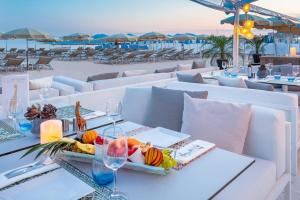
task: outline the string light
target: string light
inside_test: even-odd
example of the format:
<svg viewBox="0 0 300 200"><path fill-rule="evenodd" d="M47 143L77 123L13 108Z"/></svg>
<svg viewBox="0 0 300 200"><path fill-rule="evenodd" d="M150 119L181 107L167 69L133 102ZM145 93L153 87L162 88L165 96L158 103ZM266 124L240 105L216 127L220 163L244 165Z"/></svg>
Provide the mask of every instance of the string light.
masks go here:
<svg viewBox="0 0 300 200"><path fill-rule="evenodd" d="M246 20L244 23L244 27L250 29L252 29L254 26L254 21L252 20Z"/></svg>
<svg viewBox="0 0 300 200"><path fill-rule="evenodd" d="M254 38L254 35L251 31L247 33L246 32L245 37L246 39L251 40Z"/></svg>
<svg viewBox="0 0 300 200"><path fill-rule="evenodd" d="M243 9L244 12L247 13L250 11L251 7L251 5L249 4L244 4L242 9Z"/></svg>
<svg viewBox="0 0 300 200"><path fill-rule="evenodd" d="M245 35L250 32L251 32L251 30L247 28L243 27L240 28L240 33L243 35Z"/></svg>

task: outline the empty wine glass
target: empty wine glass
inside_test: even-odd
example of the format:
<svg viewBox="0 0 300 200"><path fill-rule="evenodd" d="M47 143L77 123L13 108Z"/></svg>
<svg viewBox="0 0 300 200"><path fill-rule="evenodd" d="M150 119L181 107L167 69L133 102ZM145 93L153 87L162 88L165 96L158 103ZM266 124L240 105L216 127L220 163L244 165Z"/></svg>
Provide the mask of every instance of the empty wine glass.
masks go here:
<svg viewBox="0 0 300 200"><path fill-rule="evenodd" d="M272 64L268 64L267 67L268 73L269 71L269 76L272 76L273 66Z"/></svg>
<svg viewBox="0 0 300 200"><path fill-rule="evenodd" d="M117 170L122 167L126 163L128 156L127 138L121 128L114 126L113 126L104 130L104 142L103 146L104 150L103 157L103 161L106 167L112 170L113 170L114 179L113 186L113 191L110 197L110 199L127 199L127 195L123 193L118 191L116 186L117 182Z"/></svg>
<svg viewBox="0 0 300 200"><path fill-rule="evenodd" d="M293 66L292 71L293 76L296 77L299 75L299 66Z"/></svg>
<svg viewBox="0 0 300 200"><path fill-rule="evenodd" d="M120 101L116 99L111 99L107 101L106 106L106 114L109 119L110 120L112 121L114 126L115 126L116 119L117 121L120 116L122 111L122 105Z"/></svg>
<svg viewBox="0 0 300 200"><path fill-rule="evenodd" d="M13 126L14 132L17 132L17 118L23 111L22 105L19 101L15 100L12 100L9 105L7 111L7 115L8 119L11 119L13 123Z"/></svg>

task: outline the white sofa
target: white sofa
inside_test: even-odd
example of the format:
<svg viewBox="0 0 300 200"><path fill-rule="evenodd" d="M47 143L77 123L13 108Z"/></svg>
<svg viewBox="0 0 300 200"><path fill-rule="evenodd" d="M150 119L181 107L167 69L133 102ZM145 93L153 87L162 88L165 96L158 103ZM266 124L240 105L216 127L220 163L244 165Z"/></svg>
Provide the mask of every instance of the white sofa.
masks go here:
<svg viewBox="0 0 300 200"><path fill-rule="evenodd" d="M252 117L244 149L244 154L251 157L255 158L255 163L243 173L220 193L215 199L226 200L253 200L274 199L285 190L289 191L290 187L290 162L289 158L290 150L289 142L290 130L290 124L286 121L284 112L282 111L264 107L256 106L252 106ZM132 89L128 88L123 101L123 117L127 120L142 124L147 114L147 109L151 100L151 89L147 88L136 88Z"/></svg>
<svg viewBox="0 0 300 200"><path fill-rule="evenodd" d="M233 101L243 103L250 103L256 105L277 109L281 110L285 112L286 118L291 124L291 143L292 153L291 157L292 161L292 169L293 175L297 175L297 159L299 139L298 128L298 97L293 94L274 92L236 88L221 86L223 87L213 85L188 83L174 81L170 81L167 87L171 89L185 90L192 91L200 91L205 90L209 92L208 99L218 99L228 101Z"/></svg>

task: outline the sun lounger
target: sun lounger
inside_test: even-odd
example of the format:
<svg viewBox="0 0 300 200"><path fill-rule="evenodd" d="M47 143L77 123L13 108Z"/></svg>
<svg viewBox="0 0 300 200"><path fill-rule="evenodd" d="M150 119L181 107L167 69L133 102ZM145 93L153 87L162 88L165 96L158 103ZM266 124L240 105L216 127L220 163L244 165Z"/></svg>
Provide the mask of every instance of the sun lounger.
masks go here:
<svg viewBox="0 0 300 200"><path fill-rule="evenodd" d="M43 56L39 58L36 63L30 65L31 68L34 69L40 70L41 69L44 67L47 67L48 69L53 70L53 68L51 64L50 64L53 59L53 57L49 57Z"/></svg>
<svg viewBox="0 0 300 200"><path fill-rule="evenodd" d="M8 58L8 59L4 66L0 67L2 68L2 70L8 71L12 70L17 71L23 71L23 69L21 65L24 60L24 58Z"/></svg>

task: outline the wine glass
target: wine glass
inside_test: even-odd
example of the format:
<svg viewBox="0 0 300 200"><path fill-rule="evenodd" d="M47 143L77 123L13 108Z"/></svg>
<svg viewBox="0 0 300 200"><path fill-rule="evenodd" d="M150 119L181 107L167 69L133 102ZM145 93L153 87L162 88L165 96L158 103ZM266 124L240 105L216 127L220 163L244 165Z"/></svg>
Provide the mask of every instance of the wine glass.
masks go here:
<svg viewBox="0 0 300 200"><path fill-rule="evenodd" d="M17 118L23 111L22 104L20 102L16 100L12 100L9 105L7 111L7 115L8 119L11 119L13 123L13 127L15 134L17 131Z"/></svg>
<svg viewBox="0 0 300 200"><path fill-rule="evenodd" d="M267 64L267 69L269 73L269 77L271 77L272 76L273 66L274 65L270 64L268 66Z"/></svg>
<svg viewBox="0 0 300 200"><path fill-rule="evenodd" d="M296 77L299 75L299 66L293 66L292 71L293 76Z"/></svg>
<svg viewBox="0 0 300 200"><path fill-rule="evenodd" d="M40 89L40 98L42 102L44 102L45 105L47 101L47 100L50 95L50 89L48 87L44 87Z"/></svg>
<svg viewBox="0 0 300 200"><path fill-rule="evenodd" d="M104 136L104 141L103 146L104 150L103 155L103 161L105 166L113 171L114 178L113 191L110 197L110 199L118 199L120 198L127 199L127 197L124 193L117 191L116 185L117 183L117 170L122 167L126 163L128 156L127 138L121 128L114 126L108 127L110 128L105 129L103 134Z"/></svg>
<svg viewBox="0 0 300 200"><path fill-rule="evenodd" d="M112 121L114 126L115 126L116 121L116 119L117 121L120 116L122 111L122 105L120 101L116 99L111 99L107 101L106 106L106 114L109 119L110 120Z"/></svg>

